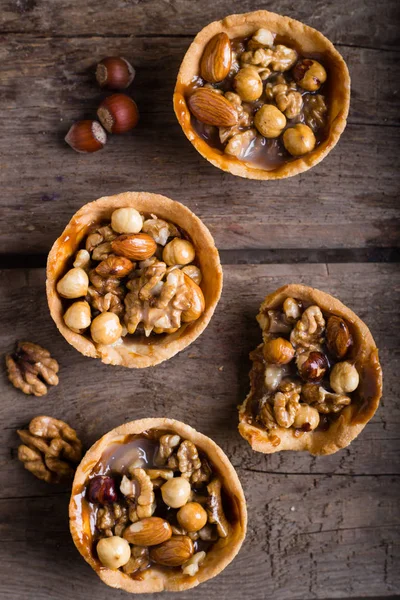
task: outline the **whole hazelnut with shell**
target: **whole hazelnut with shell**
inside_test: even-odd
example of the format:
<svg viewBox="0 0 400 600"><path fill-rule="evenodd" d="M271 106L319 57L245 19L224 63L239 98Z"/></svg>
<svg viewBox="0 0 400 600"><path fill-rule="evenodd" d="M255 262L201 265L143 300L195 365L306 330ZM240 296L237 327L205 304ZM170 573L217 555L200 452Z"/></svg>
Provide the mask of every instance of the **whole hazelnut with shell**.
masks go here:
<svg viewBox="0 0 400 600"><path fill-rule="evenodd" d="M309 126L299 123L293 127L287 128L283 135L283 142L286 149L292 156L301 156L313 150L316 143L316 139L314 133Z"/></svg>
<svg viewBox="0 0 400 600"><path fill-rule="evenodd" d="M275 138L279 136L286 125L286 117L278 108L270 104L265 104L255 113L254 122L255 126L261 135L267 138Z"/></svg>

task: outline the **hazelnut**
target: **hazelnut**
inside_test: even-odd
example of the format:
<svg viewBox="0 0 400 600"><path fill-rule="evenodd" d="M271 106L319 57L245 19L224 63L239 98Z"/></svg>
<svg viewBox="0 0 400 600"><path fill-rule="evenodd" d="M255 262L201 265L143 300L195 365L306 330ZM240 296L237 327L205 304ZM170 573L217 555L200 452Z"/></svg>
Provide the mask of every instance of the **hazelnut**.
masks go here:
<svg viewBox="0 0 400 600"><path fill-rule="evenodd" d="M254 67L244 67L237 73L233 81L233 86L235 90L244 102L252 102L258 100L263 91L263 86L262 81L257 71Z"/></svg>
<svg viewBox="0 0 400 600"><path fill-rule="evenodd" d="M63 298L73 299L85 296L87 293L89 282L88 275L82 268L74 267L67 272L64 276L57 284L57 291Z"/></svg>
<svg viewBox="0 0 400 600"><path fill-rule="evenodd" d="M286 117L278 108L270 104L265 104L255 113L254 122L255 126L261 135L267 138L275 138L279 136L286 125Z"/></svg>
<svg viewBox="0 0 400 600"><path fill-rule="evenodd" d="M352 344L352 337L346 323L342 318L332 315L328 320L326 330L326 337L328 349L336 358L341 359L345 356L349 348Z"/></svg>
<svg viewBox="0 0 400 600"><path fill-rule="evenodd" d="M263 349L263 354L266 361L273 364L280 365L286 364L290 362L294 357L295 351L291 343L287 340L281 337L277 337L279 338L269 340L264 344Z"/></svg>
<svg viewBox="0 0 400 600"><path fill-rule="evenodd" d="M99 344L109 345L115 343L120 337L122 333L122 327L119 319L116 314L109 312L103 312L94 319L91 324L90 331L93 341Z"/></svg>
<svg viewBox="0 0 400 600"><path fill-rule="evenodd" d="M164 503L173 508L180 508L186 504L190 496L191 491L191 487L189 481L182 477L174 477L166 482L161 488L161 492Z"/></svg>
<svg viewBox="0 0 400 600"><path fill-rule="evenodd" d="M77 252L73 265L75 267L79 267L83 269L87 269L89 267L91 258L90 254L87 250L83 249L82 249Z"/></svg>
<svg viewBox="0 0 400 600"><path fill-rule="evenodd" d="M127 88L132 82L135 76L135 70L127 60L121 57L107 57L98 63L96 70L96 79L101 87L118 90Z"/></svg>
<svg viewBox="0 0 400 600"><path fill-rule="evenodd" d="M320 352L316 351L312 351L298 357L298 365L299 373L302 379L307 382L316 383L320 382L323 378L328 368L328 362L326 356Z"/></svg>
<svg viewBox="0 0 400 600"><path fill-rule="evenodd" d="M302 306L300 302L293 298L289 297L284 300L283 306L283 311L287 319L291 321L295 321L299 319L301 315L301 310Z"/></svg>
<svg viewBox="0 0 400 600"><path fill-rule="evenodd" d="M140 520L128 526L124 531L123 536L129 543L140 546L152 546L157 545L171 538L172 532L170 524L165 520L159 517L149 517Z"/></svg>
<svg viewBox="0 0 400 600"><path fill-rule="evenodd" d="M65 137L66 143L72 147L76 151L82 153L93 153L103 148L107 140L107 136L102 126L97 121L91 120L82 120L73 124Z"/></svg>
<svg viewBox="0 0 400 600"><path fill-rule="evenodd" d="M87 488L86 497L89 502L103 505L115 503L118 498L116 485L114 480L112 477L99 475L91 479Z"/></svg>
<svg viewBox="0 0 400 600"><path fill-rule="evenodd" d="M182 268L182 272L183 272L188 276L198 285L200 285L202 278L202 274L200 270L197 266L193 265L187 265Z"/></svg>
<svg viewBox="0 0 400 600"><path fill-rule="evenodd" d="M128 207L126 208L120 208L113 211L111 218L111 226L114 231L118 233L125 234L138 233L141 231L143 224L143 219L141 215L137 210L133 208Z"/></svg>
<svg viewBox="0 0 400 600"><path fill-rule="evenodd" d="M127 234L121 235L111 242L112 251L119 256L123 256L130 259L141 261L151 257L156 252L157 244L151 236L145 233L140 233L136 234Z"/></svg>
<svg viewBox="0 0 400 600"><path fill-rule="evenodd" d="M81 333L90 326L91 322L91 312L90 305L85 301L79 301L73 303L67 310L64 315L63 319L68 328L77 333Z"/></svg>
<svg viewBox="0 0 400 600"><path fill-rule="evenodd" d="M303 59L297 63L293 69L293 76L297 84L305 90L313 92L318 90L327 78L327 74L325 68L317 61L310 59Z"/></svg>
<svg viewBox="0 0 400 600"><path fill-rule="evenodd" d="M187 240L179 238L175 238L164 247L162 258L164 262L169 266L180 265L186 265L190 263L194 260L195 256L195 250L192 244Z"/></svg>
<svg viewBox="0 0 400 600"><path fill-rule="evenodd" d="M278 387L282 379L283 375L283 371L280 365L268 364L265 370L264 377L264 384L268 391L275 391Z"/></svg>
<svg viewBox="0 0 400 600"><path fill-rule="evenodd" d="M352 392L359 386L359 375L355 366L350 363L345 361L343 362L336 363L332 369L330 376L330 385L335 392L339 394L344 394Z"/></svg>
<svg viewBox="0 0 400 600"><path fill-rule="evenodd" d="M190 502L180 508L177 514L177 519L180 526L188 532L196 532L203 528L207 522L207 513L204 509L199 503L195 502Z"/></svg>
<svg viewBox="0 0 400 600"><path fill-rule="evenodd" d="M137 125L139 118L139 112L136 103L128 96L124 94L113 94L103 100L98 109L97 114L100 121L104 128L110 133L121 134L129 131Z"/></svg>
<svg viewBox="0 0 400 600"><path fill-rule="evenodd" d="M319 423L320 417L318 411L314 408L306 404L301 403L298 408L296 414L293 426L298 429L302 429L304 431L310 431L315 430Z"/></svg>
<svg viewBox="0 0 400 600"><path fill-rule="evenodd" d="M300 156L313 150L316 143L316 139L310 127L303 124L296 124L295 126L287 129L286 130L283 135L283 142L286 149L292 156Z"/></svg>
<svg viewBox="0 0 400 600"><path fill-rule="evenodd" d="M165 542L150 549L150 558L155 562L162 565L172 567L180 566L190 559L194 553L194 546L190 537L182 535L175 535Z"/></svg>
<svg viewBox="0 0 400 600"><path fill-rule="evenodd" d="M101 538L96 548L100 562L106 567L113 569L117 569L126 564L129 560L131 556L131 551L129 543L124 539L118 536Z"/></svg>

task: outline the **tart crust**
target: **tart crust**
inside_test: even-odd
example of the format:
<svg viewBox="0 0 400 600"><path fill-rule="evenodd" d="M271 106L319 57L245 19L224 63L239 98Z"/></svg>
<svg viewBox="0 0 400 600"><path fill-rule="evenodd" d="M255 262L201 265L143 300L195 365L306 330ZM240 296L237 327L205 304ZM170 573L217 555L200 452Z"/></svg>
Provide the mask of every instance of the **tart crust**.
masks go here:
<svg viewBox="0 0 400 600"><path fill-rule="evenodd" d="M335 146L345 128L349 109L350 97L350 76L345 61L329 40L318 31L294 19L263 10L248 13L232 15L208 25L198 33L188 50L182 62L178 75L173 98L175 114L186 136L200 154L215 166L223 170L245 178L265 180L286 178L299 174L318 164ZM191 125L191 115L185 99L185 90L199 73L199 64L205 47L209 40L218 33L225 32L232 39L238 37L247 37L261 27L268 29L289 45L291 42L302 55L323 56L323 62L333 83L330 87L328 113L328 136L315 150L304 156L288 162L272 170L267 170L242 161L208 145L206 141L198 135Z"/></svg>
<svg viewBox="0 0 400 600"><path fill-rule="evenodd" d="M131 368L141 368L155 365L170 358L193 342L207 326L213 314L220 297L222 288L222 269L220 264L219 255L210 232L196 215L180 203L161 195L142 192L126 192L114 196L104 197L83 206L72 218L61 235L55 242L48 256L46 289L50 313L60 332L68 342L84 355L94 358L101 358L103 363L125 366ZM96 344L86 336L71 331L64 323L62 302L56 290L57 282L67 269L67 265L91 226L111 219L112 212L118 207L133 207L143 213L152 213L181 227L189 236L196 250L196 254L203 277L201 285L205 300L205 311L196 321L182 325L177 332L149 340L144 342L129 336L121 344L112 346Z"/></svg>
<svg viewBox="0 0 400 600"><path fill-rule="evenodd" d="M333 314L341 317L350 325L352 334L355 353L355 365L360 376L359 388L352 395L353 402L341 411L337 419L332 423L327 431L302 432L301 437L294 437L294 429L277 428L271 433L280 439L279 443L275 440L275 446L266 431L247 422L246 409L251 400L254 389L252 389L239 409L239 432L250 444L254 450L264 453L271 453L283 450L293 450L308 451L314 455L324 455L331 454L349 445L359 434L377 410L382 393L382 372L378 356L378 350L370 331L366 325L356 314L334 297L317 289L298 284L292 284L282 287L266 297L260 308L260 314L280 306L287 297L292 297L303 301L305 305L315 304L319 306L324 314Z"/></svg>
<svg viewBox="0 0 400 600"><path fill-rule="evenodd" d="M217 575L232 561L239 551L246 534L247 518L246 502L240 482L235 470L226 455L214 441L184 423L169 418L147 418L126 423L106 434L89 449L77 469L73 483L69 507L70 529L73 540L79 552L96 572L103 582L112 587L119 588L131 593L149 593L163 591L179 591L192 588ZM102 566L92 553L90 518L88 514L83 514L74 497L82 493L88 476L106 448L111 444L119 441L128 435L139 434L152 429L165 430L175 432L183 438L191 441L210 458L227 494L230 499L235 521L227 538L220 538L208 553L198 573L192 577L153 566L149 569L142 572L140 579L135 579L119 570L112 570Z"/></svg>

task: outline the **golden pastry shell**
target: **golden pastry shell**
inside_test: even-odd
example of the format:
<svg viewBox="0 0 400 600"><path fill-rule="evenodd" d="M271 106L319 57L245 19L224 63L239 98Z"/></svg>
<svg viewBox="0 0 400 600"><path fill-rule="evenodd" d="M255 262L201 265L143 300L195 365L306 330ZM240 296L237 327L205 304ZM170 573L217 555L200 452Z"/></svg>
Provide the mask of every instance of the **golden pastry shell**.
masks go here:
<svg viewBox="0 0 400 600"><path fill-rule="evenodd" d="M126 192L114 196L104 197L83 206L72 218L61 235L55 242L48 256L46 289L50 313L60 332L68 342L84 355L94 358L100 358L104 363L121 365L131 368L141 368L155 365L170 358L193 342L204 330L210 321L220 297L222 288L222 270L217 249L209 231L198 217L185 206L162 195L143 192ZM200 287L205 297L205 311L195 322L183 324L176 333L165 335L155 336L145 342L135 340L134 336L127 336L122 344L113 346L96 344L86 336L71 331L65 324L63 318L64 311L62 302L56 290L56 285L61 276L71 267L71 258L77 250L82 240L94 224L110 221L112 212L118 207L133 207L142 213L154 214L179 226L188 234L196 250L196 255L203 277Z"/></svg>
<svg viewBox="0 0 400 600"><path fill-rule="evenodd" d="M359 386L352 396L353 401L340 412L338 418L332 423L327 431L317 431L305 432L299 437L295 437L293 429L276 428L272 433L280 438L280 443L276 446L272 444L266 431L248 423L246 419L246 404L251 401L252 389L239 410L239 432L250 444L254 450L264 453L271 453L283 450L293 450L308 451L314 455L322 455L331 454L349 445L359 434L377 410L382 393L382 372L375 342L367 326L356 314L334 297L314 288L298 284L292 284L282 287L266 297L260 308L260 314L280 307L288 296L302 301L306 306L317 304L325 315L335 315L343 318L350 327L353 339L354 364L360 376Z"/></svg>
<svg viewBox="0 0 400 600"><path fill-rule="evenodd" d="M269 180L290 177L306 171L323 160L336 144L345 128L350 104L350 76L345 61L329 40L320 32L294 19L263 10L248 13L231 15L208 25L199 32L190 46L181 64L173 97L174 110L178 120L186 136L200 154L215 166L234 175L252 179ZM185 89L199 74L199 64L207 42L218 33L225 32L230 39L248 37L260 28L266 28L277 35L283 43L292 44L304 56L321 56L321 61L327 69L331 81L328 105L328 120L329 132L327 137L315 150L308 154L285 163L272 170L267 170L230 156L208 145L206 141L198 135L191 125L191 116L185 97Z"/></svg>
<svg viewBox="0 0 400 600"><path fill-rule="evenodd" d="M247 518L246 502L240 482L235 470L224 452L214 441L182 422L166 418L147 418L126 423L106 434L90 448L78 466L74 479L69 507L70 529L73 540L79 552L96 572L103 582L112 587L119 588L131 593L147 593L163 591L180 591L192 588L216 576L232 561L239 551L246 534ZM111 444L123 440L125 436L139 434L152 429L163 430L176 433L184 439L191 440L211 461L221 480L225 492L229 498L235 519L227 538L218 540L207 554L206 558L196 575L190 576L174 571L169 571L153 566L141 574L141 579L134 579L119 570L112 570L102 566L92 552L90 521L89 515L83 516L80 507L80 502L76 500L76 496L82 493L88 477L105 450Z"/></svg>

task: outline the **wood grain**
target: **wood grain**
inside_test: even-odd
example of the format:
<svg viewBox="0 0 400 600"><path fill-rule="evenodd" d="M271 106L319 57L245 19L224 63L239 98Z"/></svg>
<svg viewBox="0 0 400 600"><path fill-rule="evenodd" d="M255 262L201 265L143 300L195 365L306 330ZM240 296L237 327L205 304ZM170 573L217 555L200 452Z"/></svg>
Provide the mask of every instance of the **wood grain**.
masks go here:
<svg viewBox="0 0 400 600"><path fill-rule="evenodd" d="M16 459L17 438L15 429L26 424L35 414L44 413L64 419L77 429L87 447L113 426L137 417L168 415L188 422L217 441L227 453L238 470L248 501L250 523L246 546L234 563L214 581L190 593L190 598L202 598L207 592L213 597L232 598L232 589L240 589L240 598L249 593L258 600L273 595L276 599L347 597L361 595L389 595L400 591L398 550L400 521L397 509L400 479L400 413L397 397L399 362L399 317L396 298L400 285L400 272L396 265L347 264L343 265L226 265L223 297L206 332L183 353L151 370L135 371L105 365L80 355L60 337L48 314L44 291L44 270L3 270L0 279L1 299L0 324L2 351L11 350L15 339L26 338L46 346L61 363L60 384L42 398L25 397L2 377L0 452L0 509L4 519L0 529L2 562L11 575L0 586L4 600L15 600L14 589L18 589L18 600L94 597L106 600L110 593L78 556L70 541L66 513L69 489L45 485L23 469ZM329 457L313 458L306 454L286 452L268 456L253 453L237 432L237 406L248 390L248 353L261 339L255 316L265 294L292 280L307 283L336 295L367 321L378 345L384 370L384 396L376 416L350 447ZM71 574L71 587L65 597L65 569ZM42 587L36 590L37 573L46 569ZM123 597L123 593L113 592L115 598ZM178 598L189 598L188 592Z"/></svg>

